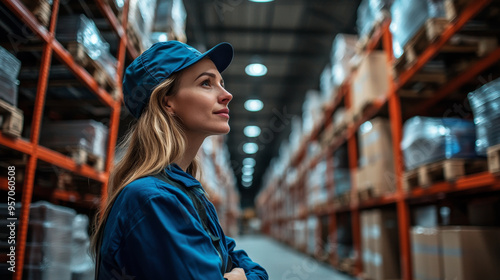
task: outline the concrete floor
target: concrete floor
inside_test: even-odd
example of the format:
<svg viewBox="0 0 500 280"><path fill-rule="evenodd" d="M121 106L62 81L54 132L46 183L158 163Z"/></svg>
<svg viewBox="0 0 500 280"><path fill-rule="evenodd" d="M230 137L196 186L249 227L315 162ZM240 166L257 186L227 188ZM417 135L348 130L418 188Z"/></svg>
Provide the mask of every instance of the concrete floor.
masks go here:
<svg viewBox="0 0 500 280"><path fill-rule="evenodd" d="M267 271L271 280L352 280L356 279L336 271L329 266L314 259L268 237L260 235L244 235L236 238L236 249L242 249L246 251L251 259L263 266Z"/></svg>

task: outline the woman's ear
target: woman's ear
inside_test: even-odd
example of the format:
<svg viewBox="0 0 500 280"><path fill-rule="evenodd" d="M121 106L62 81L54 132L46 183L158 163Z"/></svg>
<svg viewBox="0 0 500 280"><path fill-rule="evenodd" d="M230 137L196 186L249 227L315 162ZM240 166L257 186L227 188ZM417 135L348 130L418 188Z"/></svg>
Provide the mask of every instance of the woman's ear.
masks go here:
<svg viewBox="0 0 500 280"><path fill-rule="evenodd" d="M175 114L173 107L173 103L171 99L171 96L165 96L163 100L163 104L166 109L168 113L173 114Z"/></svg>

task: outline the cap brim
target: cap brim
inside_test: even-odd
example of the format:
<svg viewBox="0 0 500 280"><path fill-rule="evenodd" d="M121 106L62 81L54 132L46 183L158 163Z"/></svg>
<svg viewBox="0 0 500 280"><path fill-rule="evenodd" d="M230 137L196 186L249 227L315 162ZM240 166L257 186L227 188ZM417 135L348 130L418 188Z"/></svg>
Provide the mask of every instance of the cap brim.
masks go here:
<svg viewBox="0 0 500 280"><path fill-rule="evenodd" d="M219 72L222 73L230 64L233 58L234 54L234 50L231 44L226 42L222 42L224 43L220 43L193 60L186 64L180 69L175 72L185 69L201 60L206 57L209 57L215 65Z"/></svg>

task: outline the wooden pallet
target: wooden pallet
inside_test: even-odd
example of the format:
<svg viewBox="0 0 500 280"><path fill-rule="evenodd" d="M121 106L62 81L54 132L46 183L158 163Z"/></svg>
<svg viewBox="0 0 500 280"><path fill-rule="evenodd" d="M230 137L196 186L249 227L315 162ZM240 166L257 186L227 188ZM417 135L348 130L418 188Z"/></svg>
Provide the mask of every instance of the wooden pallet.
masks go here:
<svg viewBox="0 0 500 280"><path fill-rule="evenodd" d="M22 0L23 3L32 13L43 26L48 27L50 22L51 12L51 5L48 0L38 0L34 1L30 0Z"/></svg>
<svg viewBox="0 0 500 280"><path fill-rule="evenodd" d="M0 99L0 122L2 133L11 137L19 138L21 135L23 127L23 119L24 121L23 113L20 109L10 104L5 101Z"/></svg>
<svg viewBox="0 0 500 280"><path fill-rule="evenodd" d="M350 205L351 197L351 193L352 192L348 191L345 193L340 195L333 198L333 201L334 207L338 208L348 206Z"/></svg>
<svg viewBox="0 0 500 280"><path fill-rule="evenodd" d="M487 148L488 165L488 169L491 173L496 174L500 174L500 144Z"/></svg>
<svg viewBox="0 0 500 280"><path fill-rule="evenodd" d="M445 181L449 182L453 182L463 176L480 172L487 170L487 161L484 159L448 159L437 162L428 164L421 166L416 169L406 172L404 176L404 190L409 191L417 187L428 187L436 183Z"/></svg>
<svg viewBox="0 0 500 280"><path fill-rule="evenodd" d="M62 148L53 148L55 150L71 157L75 162L75 163L79 165L86 164L92 167L98 171L104 171L104 160L102 157L93 154L80 147L64 147Z"/></svg>
<svg viewBox="0 0 500 280"><path fill-rule="evenodd" d="M103 67L103 66L88 56L83 45L77 42L72 42L67 44L67 49L73 57L75 61L89 72L93 77L99 85L102 88L112 95L113 99L117 99L119 94L118 92L116 80L108 74L108 73Z"/></svg>
<svg viewBox="0 0 500 280"><path fill-rule="evenodd" d="M372 199L376 197L376 195L375 190L373 186L369 186L371 187L365 187L364 189L360 190L358 190L358 197L360 201L364 201Z"/></svg>

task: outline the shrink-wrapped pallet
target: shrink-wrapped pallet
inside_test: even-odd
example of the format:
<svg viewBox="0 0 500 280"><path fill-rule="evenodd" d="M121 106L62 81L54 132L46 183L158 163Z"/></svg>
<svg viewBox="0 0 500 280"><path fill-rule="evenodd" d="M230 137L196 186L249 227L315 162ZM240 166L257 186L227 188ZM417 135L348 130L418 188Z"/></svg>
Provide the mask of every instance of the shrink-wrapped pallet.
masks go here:
<svg viewBox="0 0 500 280"><path fill-rule="evenodd" d="M412 170L419 166L441 160L453 158L473 158L477 157L475 146L476 136L474 123L472 121L455 118L440 118L422 117L418 116L410 119L404 124L403 131L403 138L401 144L405 163L407 170Z"/></svg>
<svg viewBox="0 0 500 280"><path fill-rule="evenodd" d="M488 147L500 144L500 79L497 79L468 94L468 98L474 115L474 122L476 126L477 141L476 142L476 150L478 154L485 155Z"/></svg>
<svg viewBox="0 0 500 280"><path fill-rule="evenodd" d="M68 121L60 121L43 124L40 135L40 144L52 149L81 149L85 151L101 158L105 158L106 147L108 132L108 128L102 123L92 120L70 120Z"/></svg>

